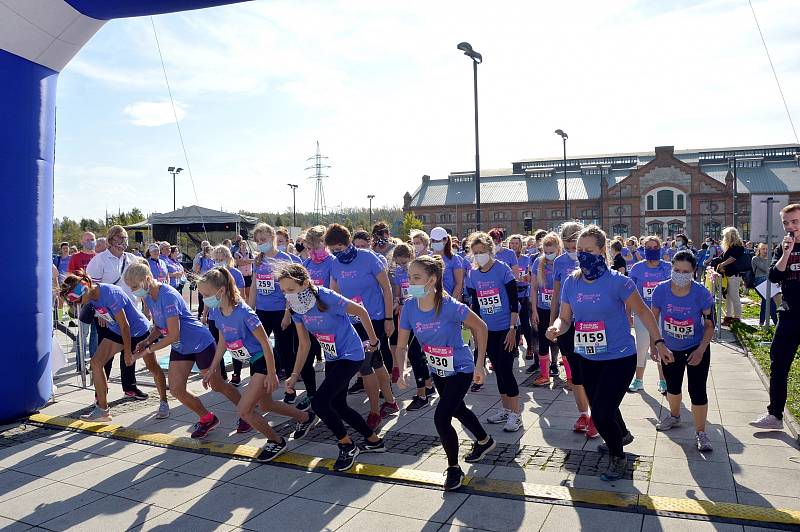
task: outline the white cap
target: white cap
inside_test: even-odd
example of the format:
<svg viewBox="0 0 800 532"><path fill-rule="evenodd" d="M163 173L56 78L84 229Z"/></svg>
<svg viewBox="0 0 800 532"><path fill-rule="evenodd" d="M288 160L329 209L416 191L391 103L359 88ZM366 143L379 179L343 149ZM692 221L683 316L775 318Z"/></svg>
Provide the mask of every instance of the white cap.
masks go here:
<svg viewBox="0 0 800 532"><path fill-rule="evenodd" d="M159 251L160 249L159 244L155 243L151 243L148 247L148 251L150 251L154 250Z"/></svg>
<svg viewBox="0 0 800 532"><path fill-rule="evenodd" d="M436 227L431 230L430 234L430 238L437 241L442 240L448 237L448 233L444 228L440 227Z"/></svg>

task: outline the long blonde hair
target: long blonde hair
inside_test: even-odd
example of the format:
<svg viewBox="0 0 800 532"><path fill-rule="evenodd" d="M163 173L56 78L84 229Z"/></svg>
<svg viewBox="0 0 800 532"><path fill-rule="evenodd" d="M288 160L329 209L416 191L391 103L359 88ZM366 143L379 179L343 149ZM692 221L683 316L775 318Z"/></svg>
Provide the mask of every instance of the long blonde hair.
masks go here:
<svg viewBox="0 0 800 532"><path fill-rule="evenodd" d="M223 262L229 267L234 267L235 262L229 248L226 246L221 244L212 249L212 258L216 261L218 257L221 257Z"/></svg>
<svg viewBox="0 0 800 532"><path fill-rule="evenodd" d="M743 243L738 231L736 228L731 226L723 229L722 234L722 239L721 246L724 252L730 248L736 246L743 247Z"/></svg>
<svg viewBox="0 0 800 532"><path fill-rule="evenodd" d="M560 255L562 248L561 238L554 232L549 232L541 239L542 249L539 264L537 271L537 282L540 286L544 286L545 282L545 278L544 276L546 259L544 256L544 247L550 245L555 245L557 249L557 256Z"/></svg>

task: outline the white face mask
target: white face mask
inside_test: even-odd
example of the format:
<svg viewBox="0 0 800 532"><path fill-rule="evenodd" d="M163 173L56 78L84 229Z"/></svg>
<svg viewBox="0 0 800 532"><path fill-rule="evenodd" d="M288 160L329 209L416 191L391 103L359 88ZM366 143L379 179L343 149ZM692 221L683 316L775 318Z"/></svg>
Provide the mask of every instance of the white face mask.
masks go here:
<svg viewBox="0 0 800 532"><path fill-rule="evenodd" d="M568 250L567 255L573 260L577 260L578 255L576 251L569 252Z"/></svg>
<svg viewBox="0 0 800 532"><path fill-rule="evenodd" d="M297 293L284 293L285 297L289 304L291 309L296 313L301 314L307 313L316 303L316 299L310 287L309 287Z"/></svg>
<svg viewBox="0 0 800 532"><path fill-rule="evenodd" d="M491 255L484 253L480 253L482 254L475 254L474 257L475 262L477 263L479 267L483 267L490 262L491 258Z"/></svg>
<svg viewBox="0 0 800 532"><path fill-rule="evenodd" d="M693 278L693 274L690 272L677 272L673 271L671 278L672 282L679 288L683 288L687 286L692 282Z"/></svg>

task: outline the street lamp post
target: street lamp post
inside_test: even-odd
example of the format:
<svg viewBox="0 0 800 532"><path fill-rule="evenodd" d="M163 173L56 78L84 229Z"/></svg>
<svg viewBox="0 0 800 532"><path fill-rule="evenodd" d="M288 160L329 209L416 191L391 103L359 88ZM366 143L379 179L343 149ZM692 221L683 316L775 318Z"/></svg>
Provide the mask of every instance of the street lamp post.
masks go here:
<svg viewBox="0 0 800 532"><path fill-rule="evenodd" d="M480 187L480 168L479 145L478 97L477 68L478 64L482 63L482 55L473 49L469 43L462 42L457 45L457 49L463 51L465 55L472 59L473 64L474 98L475 145L475 160L476 164L475 177L476 224L478 232L481 228L481 210Z"/></svg>
<svg viewBox="0 0 800 532"><path fill-rule="evenodd" d="M184 169L171 166L168 168L168 172L172 175L173 181L173 211L177 210L176 209L176 175L180 173Z"/></svg>
<svg viewBox="0 0 800 532"><path fill-rule="evenodd" d="M290 184L286 184L291 188L293 196L293 224L292 222L293 227L297 227L296 218L296 190L299 186L300 185L288 183Z"/></svg>
<svg viewBox="0 0 800 532"><path fill-rule="evenodd" d="M372 205L372 201L375 197L375 195L371 194L366 197L369 199L369 220L370 226L371 226L373 222Z"/></svg>
<svg viewBox="0 0 800 532"><path fill-rule="evenodd" d="M738 203L738 191L737 166L737 161L736 156L729 160L733 166L733 216L732 218L733 226L738 229L738 215L737 211Z"/></svg>
<svg viewBox="0 0 800 532"><path fill-rule="evenodd" d="M567 169L566 146L566 140L568 139L568 135L561 129L555 130L555 134L561 136L563 143L563 169L564 191L564 219L569 221L568 191L567 188Z"/></svg>

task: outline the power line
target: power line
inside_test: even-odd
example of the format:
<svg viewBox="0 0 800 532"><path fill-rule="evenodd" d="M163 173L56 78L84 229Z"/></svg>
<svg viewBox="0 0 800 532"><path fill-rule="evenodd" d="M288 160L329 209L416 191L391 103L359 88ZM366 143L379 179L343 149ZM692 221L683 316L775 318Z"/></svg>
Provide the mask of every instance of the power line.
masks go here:
<svg viewBox="0 0 800 532"><path fill-rule="evenodd" d="M751 0L748 0L753 16L769 62L775 80L786 112L795 138L796 142L800 143L796 129L783 91L772 60L762 31L756 15L756 13Z"/></svg>
<svg viewBox="0 0 800 532"><path fill-rule="evenodd" d="M166 69L153 17L151 15L150 19L158 52L173 112L175 122L187 169L192 186L195 199L198 206L198 213L201 219L201 223L206 239L209 240L208 234L205 225L197 193L187 150L184 141L172 93L171 88Z"/></svg>

